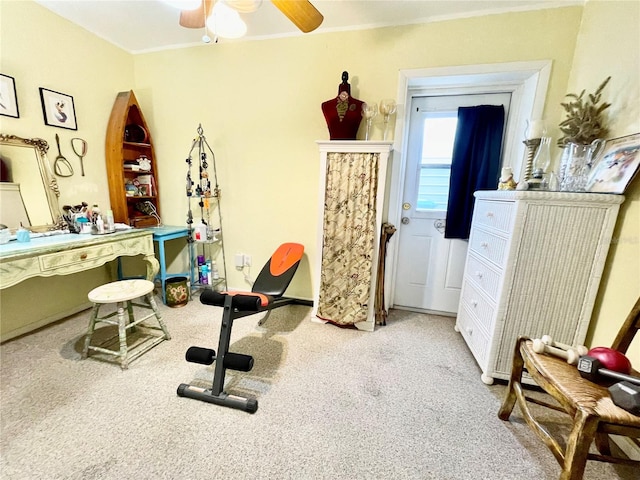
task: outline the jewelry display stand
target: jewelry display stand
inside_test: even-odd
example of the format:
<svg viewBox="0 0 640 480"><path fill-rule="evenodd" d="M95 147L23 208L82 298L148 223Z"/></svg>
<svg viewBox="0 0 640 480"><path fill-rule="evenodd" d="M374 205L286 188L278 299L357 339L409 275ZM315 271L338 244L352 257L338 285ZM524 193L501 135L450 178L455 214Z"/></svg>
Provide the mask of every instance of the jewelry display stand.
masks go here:
<svg viewBox="0 0 640 480"><path fill-rule="evenodd" d="M197 129L198 136L194 139L187 159L188 169L186 179L186 191L189 207L187 218L190 270L190 278L192 291L199 288L211 289L224 292L227 288L226 280L227 276L222 233L222 226L220 206L220 190L217 179L215 156L204 135L201 125ZM200 220L194 220L193 211L194 202L196 207L200 212ZM197 183L193 181L192 171L193 167L197 167ZM197 155L195 161L192 155Z"/></svg>

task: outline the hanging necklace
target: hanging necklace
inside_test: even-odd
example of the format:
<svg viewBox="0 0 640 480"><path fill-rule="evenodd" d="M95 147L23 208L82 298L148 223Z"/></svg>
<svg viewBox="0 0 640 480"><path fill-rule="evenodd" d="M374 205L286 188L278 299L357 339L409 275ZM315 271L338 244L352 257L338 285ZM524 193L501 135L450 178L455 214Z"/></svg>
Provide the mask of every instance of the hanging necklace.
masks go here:
<svg viewBox="0 0 640 480"><path fill-rule="evenodd" d="M336 108L340 122L343 120L349 107L349 95L345 92L341 92L338 97L337 102Z"/></svg>

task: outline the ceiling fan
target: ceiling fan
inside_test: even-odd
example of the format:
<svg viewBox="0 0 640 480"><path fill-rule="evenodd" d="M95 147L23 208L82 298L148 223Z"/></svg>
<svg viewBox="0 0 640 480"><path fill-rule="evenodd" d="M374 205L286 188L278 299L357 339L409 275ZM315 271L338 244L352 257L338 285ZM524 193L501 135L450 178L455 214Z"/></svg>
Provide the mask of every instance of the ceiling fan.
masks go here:
<svg viewBox="0 0 640 480"><path fill-rule="evenodd" d="M234 10L241 13L247 13L255 11L260 5L263 0L201 0L199 7L191 10L181 10L179 24L184 27L189 28L201 28L205 27L206 20L210 17L214 9L215 3L222 3ZM307 33L312 31L319 27L323 20L323 15L307 0L271 0L275 7L291 20L302 32Z"/></svg>

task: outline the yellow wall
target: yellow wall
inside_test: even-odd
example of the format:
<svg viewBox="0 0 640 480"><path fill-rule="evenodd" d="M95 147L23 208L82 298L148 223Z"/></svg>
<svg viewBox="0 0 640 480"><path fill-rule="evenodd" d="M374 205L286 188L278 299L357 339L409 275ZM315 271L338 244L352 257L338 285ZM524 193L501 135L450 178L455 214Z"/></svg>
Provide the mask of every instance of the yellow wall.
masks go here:
<svg viewBox="0 0 640 480"><path fill-rule="evenodd" d="M605 91L605 98L613 105L607 110L611 128L611 138L640 132L640 36L640 2L618 1L591 1L586 5L567 92L580 92L583 88L592 93L606 77L611 75L612 79ZM640 294L640 181L637 177L625 195L625 201L622 205L593 316L593 321L587 341L590 346L610 345L618 330ZM628 354L636 370L640 365L640 338L636 338Z"/></svg>
<svg viewBox="0 0 640 480"><path fill-rule="evenodd" d="M554 62L548 98L559 114L559 103L564 95L580 23L581 8L575 7L524 13L498 15L421 25L212 45L138 55L135 61L136 93L152 131L159 163L163 217L169 223L183 223L187 206L184 192L185 158L198 125L202 124L209 142L216 154L222 197L223 222L227 259L240 252L252 254L256 266L263 264L278 244L284 241L296 241L305 244L309 262L304 262L291 287L288 294L309 298L313 295L309 265L315 264L319 169L319 154L315 140L328 140L328 131L319 106L323 101L335 97L343 69L349 72L353 95L361 100L373 102L396 96L399 70L405 69L548 59ZM229 267L230 286L246 288L242 275ZM382 136L379 118L372 138L379 140Z"/></svg>
<svg viewBox="0 0 640 480"><path fill-rule="evenodd" d="M573 7L498 15L382 29L312 35L291 38L217 44L131 56L31 2L0 2L2 61L0 71L17 79L21 119L0 118L2 132L43 137L52 143L56 131L66 140L76 135L88 139L87 178L60 179L64 203L86 200L108 205L103 145L108 117L117 91L134 89L153 135L159 167L162 212L165 224L184 225L187 207L185 196L186 158L199 123L215 152L222 195L223 224L231 287L244 288L246 284L232 266L233 253L242 252L254 256L253 278L279 242L298 241L306 245L307 256L288 293L307 299L312 296L311 268L318 253L315 243L319 172L316 140L329 138L319 105L336 94L342 70L349 70L353 96L369 102L397 95L398 70L433 67L550 59L553 63L545 111L554 137L562 114L559 104L566 92L594 88L609 73L614 77L605 94L615 114L612 124L614 136L640 131L637 110L630 109L628 98L638 98L638 4L634 2L588 2L585 8ZM638 192L640 184L637 180L623 207L595 311L592 332L593 344L607 344L640 291L638 266ZM43 125L37 86L42 86L75 96L79 131L71 132ZM5 309L6 296L2 295L2 316L20 310ZM382 138L379 124L372 138ZM75 160L68 147L63 153Z"/></svg>
<svg viewBox="0 0 640 480"><path fill-rule="evenodd" d="M15 78L20 118L0 116L0 132L26 137L41 137L50 144L49 160L53 160L57 154L55 134L59 134L62 153L74 166L75 176L67 178L57 178L61 194L60 204L77 204L84 200L105 207L109 204L104 151L106 125L115 96L119 90L132 88L134 57L30 1L0 1L0 72ZM50 318L60 318L88 304L86 296L91 289L110 280L111 276L106 266L77 275L55 279L32 279L0 292L0 331L3 337L12 330ZM74 131L44 125L39 90L39 86L72 96L74 100L78 130ZM71 149L70 140L74 137L84 138L88 143L88 151L84 161L86 177L81 177L79 161Z"/></svg>
<svg viewBox="0 0 640 480"><path fill-rule="evenodd" d="M30 1L11 2L1 1L0 6L0 72L15 78L20 114L20 118L0 117L0 128L2 132L28 137L40 137L50 143L49 159L53 160L57 154L55 134L59 134L62 153L74 166L75 176L66 178L57 178L60 189L62 203L94 202L105 206L109 203L104 156L106 125L117 91L130 88L133 83L133 69L134 57ZM73 97L78 131L46 126L43 119L39 87L60 92ZM70 140L74 137L83 137L88 143L88 153L84 160L86 177L81 177L79 161L71 149Z"/></svg>

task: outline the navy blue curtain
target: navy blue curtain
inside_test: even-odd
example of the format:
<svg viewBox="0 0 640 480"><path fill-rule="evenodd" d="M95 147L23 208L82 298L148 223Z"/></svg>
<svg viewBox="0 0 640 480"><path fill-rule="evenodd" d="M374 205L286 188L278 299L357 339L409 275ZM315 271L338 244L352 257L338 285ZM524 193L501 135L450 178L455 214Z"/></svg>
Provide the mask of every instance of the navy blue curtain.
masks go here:
<svg viewBox="0 0 640 480"><path fill-rule="evenodd" d="M474 202L473 193L478 190L496 190L499 176L500 157L504 123L504 106L481 105L472 107L459 107L458 112L458 122L454 144L450 180L450 186L444 238L459 239L469 239Z"/></svg>

